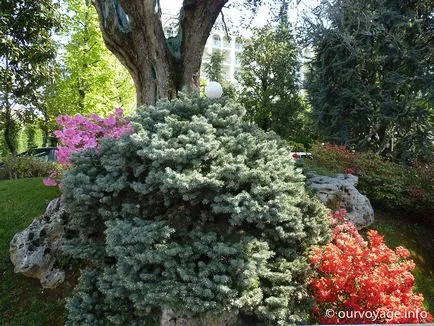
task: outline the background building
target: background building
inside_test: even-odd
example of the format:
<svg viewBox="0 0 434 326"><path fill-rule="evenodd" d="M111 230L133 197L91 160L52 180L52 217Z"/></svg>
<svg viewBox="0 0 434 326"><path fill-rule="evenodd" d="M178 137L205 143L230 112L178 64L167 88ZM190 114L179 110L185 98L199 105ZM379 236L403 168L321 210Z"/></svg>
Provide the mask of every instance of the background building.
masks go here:
<svg viewBox="0 0 434 326"><path fill-rule="evenodd" d="M222 74L224 79L232 83L236 83L236 75L240 70L240 54L242 53L245 40L240 37L232 37L229 39L225 33L217 30L213 30L209 38L208 38L202 59L201 74L201 78L206 79L206 74L204 70L205 66L210 60L211 54L218 52L223 54L224 60L222 66Z"/></svg>
<svg viewBox="0 0 434 326"><path fill-rule="evenodd" d="M243 50L244 45L248 40L251 33L249 30L239 31L244 37L237 37L233 36L229 39L224 31L214 28L207 41L202 58L201 73L201 79L207 79L205 71L205 66L210 60L211 55L216 52L221 52L224 56L222 71L223 78L229 82L237 85L236 75L241 70L240 61L240 56ZM303 16L307 14L314 7L319 4L320 0L292 0L289 5L288 18L294 29L300 25ZM181 7L181 0L171 0L170 5L162 6L163 12L163 24L166 36L174 36L177 32L177 24L179 8ZM265 25L269 21L270 13L268 7L263 7L259 12L253 24L257 27ZM301 80L303 81L306 70L305 62L311 58L313 54L311 49L306 48L300 50L301 72ZM235 19L239 12L230 10L228 15Z"/></svg>

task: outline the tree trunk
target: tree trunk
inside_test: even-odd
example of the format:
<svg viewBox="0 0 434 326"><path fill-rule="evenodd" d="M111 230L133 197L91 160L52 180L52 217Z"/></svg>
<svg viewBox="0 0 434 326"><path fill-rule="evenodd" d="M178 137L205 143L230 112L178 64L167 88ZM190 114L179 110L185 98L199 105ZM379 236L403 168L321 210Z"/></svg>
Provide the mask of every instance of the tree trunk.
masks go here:
<svg viewBox="0 0 434 326"><path fill-rule="evenodd" d="M198 89L200 78L200 68L202 56L207 39L216 20L222 8L229 0L184 0L180 15L178 36L166 39L164 33L161 21L161 10L159 6L159 0L95 0L94 4L97 10L104 40L109 50L114 53L131 74L136 89L138 105L153 105L158 99L175 97L179 91L185 88L190 91Z"/></svg>

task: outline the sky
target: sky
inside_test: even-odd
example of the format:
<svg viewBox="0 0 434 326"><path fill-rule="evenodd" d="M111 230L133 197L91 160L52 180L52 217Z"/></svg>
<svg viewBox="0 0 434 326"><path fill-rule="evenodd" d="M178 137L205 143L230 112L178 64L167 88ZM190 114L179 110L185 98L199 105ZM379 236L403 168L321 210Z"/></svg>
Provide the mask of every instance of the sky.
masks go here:
<svg viewBox="0 0 434 326"><path fill-rule="evenodd" d="M179 11L181 7L182 3L182 0L160 0L160 4L162 8L163 13L167 13L176 15Z"/></svg>
<svg viewBox="0 0 434 326"><path fill-rule="evenodd" d="M305 11L307 11L312 8L319 4L320 0L298 0L299 3L298 6L294 6L290 8L289 15L290 21L293 22L297 20L297 17L301 17L301 14ZM182 4L183 0L160 0L160 4L162 9L163 14L174 15L178 14ZM269 9L263 5L258 14L253 20L251 26L259 27L265 25L268 21L270 16L269 13ZM240 16L239 11L233 8L234 9L224 9L225 19L231 21L233 26L240 26ZM248 29L243 31L236 31L242 34L250 34ZM297 0L293 0L291 4L295 4Z"/></svg>

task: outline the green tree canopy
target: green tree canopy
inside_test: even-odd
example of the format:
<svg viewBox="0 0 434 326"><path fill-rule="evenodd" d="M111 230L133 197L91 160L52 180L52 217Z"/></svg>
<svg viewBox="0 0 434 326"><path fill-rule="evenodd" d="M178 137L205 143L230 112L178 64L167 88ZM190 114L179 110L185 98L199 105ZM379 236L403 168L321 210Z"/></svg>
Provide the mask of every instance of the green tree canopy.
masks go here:
<svg viewBox="0 0 434 326"><path fill-rule="evenodd" d="M384 154L390 154L405 161L411 157L429 157L433 150L433 121L434 117L433 102L433 58L432 43L433 9L427 0L414 2L391 0L384 1L338 0L324 2L317 10L317 22L309 25L308 29L316 54L311 66L308 82L309 98L313 108L314 118L318 130L329 140L363 149L371 149Z"/></svg>
<svg viewBox="0 0 434 326"><path fill-rule="evenodd" d="M29 109L37 107L39 103L39 96L52 77L53 60L56 53L56 47L52 37L55 30L59 25L57 8L51 0L1 0L0 6L0 125L4 133L5 142L10 152L16 152L16 143L14 139L18 130L17 122L30 114Z"/></svg>
<svg viewBox="0 0 434 326"><path fill-rule="evenodd" d="M248 119L255 122L264 130L273 130L281 136L286 138L297 133L301 127L300 116L304 109L299 92L297 52L290 26L287 22L283 21L276 29L268 26L254 30L254 34L250 44L245 47L241 59L242 70L239 76L239 80L242 90L240 99L246 108Z"/></svg>
<svg viewBox="0 0 434 326"><path fill-rule="evenodd" d="M220 52L213 52L210 56L210 60L209 62L205 64L205 73L207 78L211 81L216 81L220 83L224 82L223 81L223 78L222 65L224 61L224 54Z"/></svg>
<svg viewBox="0 0 434 326"><path fill-rule="evenodd" d="M55 88L54 96L50 101L50 115L54 118L59 114L70 114L79 113L83 114L94 113L105 115L113 111L115 107L124 107L130 112L135 105L135 95L133 83L127 71L105 47L99 28L99 21L95 10L89 1L79 0L68 0L68 12L70 17L65 26L65 37L69 38L63 57L63 65L61 78Z"/></svg>

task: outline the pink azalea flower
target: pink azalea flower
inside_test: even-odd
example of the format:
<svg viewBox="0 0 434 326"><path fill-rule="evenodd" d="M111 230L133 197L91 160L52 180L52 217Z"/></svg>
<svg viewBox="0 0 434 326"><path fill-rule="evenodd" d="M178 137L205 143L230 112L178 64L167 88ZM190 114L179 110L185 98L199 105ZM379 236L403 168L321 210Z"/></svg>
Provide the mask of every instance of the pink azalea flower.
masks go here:
<svg viewBox="0 0 434 326"><path fill-rule="evenodd" d="M115 111L115 115L120 118L124 117L123 116L123 109L121 108L116 108Z"/></svg>
<svg viewBox="0 0 434 326"><path fill-rule="evenodd" d="M91 138L85 143L84 148L95 148L97 147L97 143L96 139L92 138Z"/></svg>
<svg viewBox="0 0 434 326"><path fill-rule="evenodd" d="M116 119L115 117L111 115L112 116L110 116L104 120L104 124L108 127L110 127L116 125Z"/></svg>
<svg viewBox="0 0 434 326"><path fill-rule="evenodd" d="M116 108L113 114L104 119L93 113L88 117L78 114L73 117L65 115L60 116L55 120L62 126L62 130L56 130L54 133L62 145L55 153L59 163L65 165L69 164L71 153L83 150L87 148L94 148L98 151L99 140L103 138L109 138L118 139L125 135L134 131L133 127L123 116L123 110L120 108Z"/></svg>
<svg viewBox="0 0 434 326"><path fill-rule="evenodd" d="M43 179L43 184L48 187L58 186L57 185L57 184L56 180L55 180L51 178L47 178Z"/></svg>

